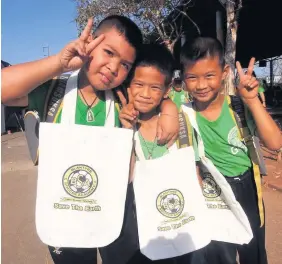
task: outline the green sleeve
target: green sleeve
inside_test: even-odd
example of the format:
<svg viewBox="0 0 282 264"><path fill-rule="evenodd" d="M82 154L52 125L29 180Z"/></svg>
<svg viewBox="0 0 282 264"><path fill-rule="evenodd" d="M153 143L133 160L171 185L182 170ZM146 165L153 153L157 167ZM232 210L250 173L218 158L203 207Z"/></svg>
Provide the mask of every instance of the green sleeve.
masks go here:
<svg viewBox="0 0 282 264"><path fill-rule="evenodd" d="M49 80L38 87L28 94L28 103L29 101L28 109L31 110L35 110L37 111L39 115L41 120L43 120L43 116L44 112L45 102L48 92L48 90L51 84L52 80Z"/></svg>
<svg viewBox="0 0 282 264"><path fill-rule="evenodd" d="M118 111L117 107L115 107L115 127L116 127L120 128L121 126L120 120L119 119L119 109Z"/></svg>
<svg viewBox="0 0 282 264"><path fill-rule="evenodd" d="M261 84L258 89L258 93L266 92L265 91L265 90L263 86Z"/></svg>

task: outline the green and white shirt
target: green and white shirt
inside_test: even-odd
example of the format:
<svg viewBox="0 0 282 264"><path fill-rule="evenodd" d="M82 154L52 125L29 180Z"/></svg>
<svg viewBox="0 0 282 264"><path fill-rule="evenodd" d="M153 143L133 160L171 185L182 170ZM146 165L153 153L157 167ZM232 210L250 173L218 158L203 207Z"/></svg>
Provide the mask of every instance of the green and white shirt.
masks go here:
<svg viewBox="0 0 282 264"><path fill-rule="evenodd" d="M166 145L158 145L157 142L148 141L143 138L140 133L139 131L138 133L140 143L145 159L148 160L150 155L151 155L151 159L154 159L159 158L169 153L169 151Z"/></svg>
<svg viewBox="0 0 282 264"><path fill-rule="evenodd" d="M106 104L105 99L101 100L93 107L91 109L96 119L92 122L86 122L86 115L88 108L86 104L82 100L80 96L77 96L76 109L75 120L75 124L85 125L92 126L104 126L106 118ZM28 109L32 110L36 110L39 115L41 120L43 120L44 109L46 97L52 81L48 81L31 92L28 97L29 103ZM60 107L54 122L59 124L61 121L62 107ZM120 127L119 115L117 109L115 109L115 126Z"/></svg>
<svg viewBox="0 0 282 264"><path fill-rule="evenodd" d="M222 107L221 113L217 120L213 121L208 120L198 112L196 113L196 117L200 132L204 143L206 157L207 156L224 176L237 176L243 173L252 167L251 161L248 155L248 150L245 144L238 138L239 132L237 126L230 113L228 103L226 99L225 100Z"/></svg>

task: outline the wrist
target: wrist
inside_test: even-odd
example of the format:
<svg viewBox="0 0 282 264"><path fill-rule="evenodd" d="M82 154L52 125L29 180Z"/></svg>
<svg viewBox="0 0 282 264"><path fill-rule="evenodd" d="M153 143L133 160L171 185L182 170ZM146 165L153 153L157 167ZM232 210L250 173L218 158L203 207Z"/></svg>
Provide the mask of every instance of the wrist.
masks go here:
<svg viewBox="0 0 282 264"><path fill-rule="evenodd" d="M49 57L52 57L50 58L54 60L54 68L58 74L56 75L59 75L65 72L67 72L61 62L60 54L57 54Z"/></svg>
<svg viewBox="0 0 282 264"><path fill-rule="evenodd" d="M257 97L250 99L242 98L243 101L246 106L247 104L247 106L251 111L253 107L261 106L262 105L258 97Z"/></svg>

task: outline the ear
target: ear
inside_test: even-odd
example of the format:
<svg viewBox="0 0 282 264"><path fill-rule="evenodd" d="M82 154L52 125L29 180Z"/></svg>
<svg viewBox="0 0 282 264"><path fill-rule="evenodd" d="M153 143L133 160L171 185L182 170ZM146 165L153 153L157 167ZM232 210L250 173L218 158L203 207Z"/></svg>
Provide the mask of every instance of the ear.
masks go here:
<svg viewBox="0 0 282 264"><path fill-rule="evenodd" d="M226 64L223 69L222 81L224 81L229 73L230 71L230 66L227 64Z"/></svg>

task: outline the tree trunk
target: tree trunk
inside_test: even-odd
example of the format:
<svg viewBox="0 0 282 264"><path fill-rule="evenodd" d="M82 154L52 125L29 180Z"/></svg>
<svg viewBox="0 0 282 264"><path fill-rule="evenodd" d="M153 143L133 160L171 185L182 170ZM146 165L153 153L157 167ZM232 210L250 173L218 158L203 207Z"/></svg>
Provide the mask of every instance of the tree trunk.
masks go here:
<svg viewBox="0 0 282 264"><path fill-rule="evenodd" d="M226 4L227 26L226 42L225 55L226 62L230 67L230 72L227 76L225 83L224 91L226 94L233 95L235 94L235 62L236 50L237 30L238 26L236 17L235 12L235 3L227 0Z"/></svg>

